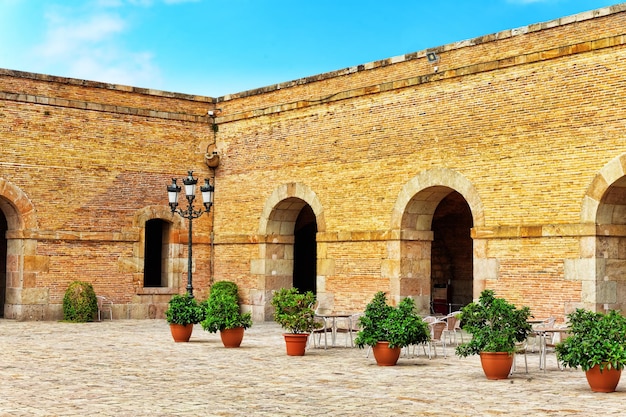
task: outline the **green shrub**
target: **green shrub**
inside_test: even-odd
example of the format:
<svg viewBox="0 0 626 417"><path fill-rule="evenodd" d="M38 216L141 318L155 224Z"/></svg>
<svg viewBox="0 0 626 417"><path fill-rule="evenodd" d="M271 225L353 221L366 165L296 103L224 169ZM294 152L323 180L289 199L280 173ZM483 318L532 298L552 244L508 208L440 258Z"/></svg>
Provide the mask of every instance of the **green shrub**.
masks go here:
<svg viewBox="0 0 626 417"><path fill-rule="evenodd" d="M231 329L239 327L248 328L252 325L251 313L242 313L239 305L237 296L224 291L212 291L207 304L205 312L205 317L201 324L204 330L213 333L227 329Z"/></svg>
<svg viewBox="0 0 626 417"><path fill-rule="evenodd" d="M274 316L274 320L285 329L292 333L309 333L313 330L322 326L319 322L315 321L315 311L311 308L314 304L316 299L315 294L310 291L303 293L299 293L297 288L282 288L274 293L271 304L275 309Z"/></svg>
<svg viewBox="0 0 626 417"><path fill-rule="evenodd" d="M583 309L578 309L568 315L571 336L556 345L556 354L559 361L565 366L575 368L580 366L584 372L599 364L601 370L607 368L621 370L626 367L626 318L618 310L612 310L607 313L595 312Z"/></svg>
<svg viewBox="0 0 626 417"><path fill-rule="evenodd" d="M532 330L531 326L528 322L530 315L530 309L526 306L519 308L502 298L495 297L494 290L484 290L481 294L478 301L470 303L463 308L461 318L463 325L463 329L472 334L472 339L468 342L458 345L455 350L458 356L465 357L483 352L514 352L516 343L524 341Z"/></svg>
<svg viewBox="0 0 626 417"><path fill-rule="evenodd" d="M192 296L186 293L184 294L177 294L173 295L168 304L168 308L165 312L166 320L169 324L182 324L180 325L195 324L201 322L205 317L205 312L206 304L200 303Z"/></svg>
<svg viewBox="0 0 626 417"><path fill-rule="evenodd" d="M362 348L367 345L374 346L381 341L388 341L390 348L400 347L427 342L430 338L430 332L428 326L417 313L414 300L409 297L404 298L395 308L387 303L385 292L379 291L367 305L364 314L359 320L362 330L359 331L355 340L357 347Z"/></svg>
<svg viewBox="0 0 626 417"><path fill-rule="evenodd" d="M69 286L65 293L63 300L63 318L65 321L76 322L86 322L93 321L94 317L98 310L97 297L91 284L79 281L74 281Z"/></svg>
<svg viewBox="0 0 626 417"><path fill-rule="evenodd" d="M236 296L238 295L238 286L234 282L228 281L217 281L211 286L210 295L216 294L221 292Z"/></svg>

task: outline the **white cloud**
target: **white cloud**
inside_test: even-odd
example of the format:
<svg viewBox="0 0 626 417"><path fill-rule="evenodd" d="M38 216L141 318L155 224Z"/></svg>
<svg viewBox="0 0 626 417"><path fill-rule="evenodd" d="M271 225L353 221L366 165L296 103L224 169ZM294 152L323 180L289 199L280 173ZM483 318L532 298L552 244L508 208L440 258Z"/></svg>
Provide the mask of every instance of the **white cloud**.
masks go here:
<svg viewBox="0 0 626 417"><path fill-rule="evenodd" d="M73 74L81 74L80 78L85 78L100 81L126 85L137 86L152 87L160 81L159 71L154 65L152 61L152 55L147 53L140 53L132 54L126 53L124 56L123 64L115 63L103 66L103 62L107 59L102 59L99 54L85 55L75 60L71 63L70 72Z"/></svg>
<svg viewBox="0 0 626 417"><path fill-rule="evenodd" d="M51 14L46 16L47 21L49 26L43 44L39 45L35 50L40 56L61 59L71 58L76 53L87 53L92 47L113 41L115 35L123 32L125 24L119 17L111 15L95 15L88 17L88 20L68 20L56 14Z"/></svg>
<svg viewBox="0 0 626 417"><path fill-rule="evenodd" d="M49 73L60 73L70 77L119 84L142 86L153 86L161 84L159 68L153 63L153 54L148 51L127 50L123 40L125 34L132 30L128 22L117 14L111 12L111 7L120 7L121 3L116 0L102 0L90 9L79 10L68 8L57 8L49 10L45 15L46 28L43 42L32 50L36 59L44 61L45 67L56 68Z"/></svg>

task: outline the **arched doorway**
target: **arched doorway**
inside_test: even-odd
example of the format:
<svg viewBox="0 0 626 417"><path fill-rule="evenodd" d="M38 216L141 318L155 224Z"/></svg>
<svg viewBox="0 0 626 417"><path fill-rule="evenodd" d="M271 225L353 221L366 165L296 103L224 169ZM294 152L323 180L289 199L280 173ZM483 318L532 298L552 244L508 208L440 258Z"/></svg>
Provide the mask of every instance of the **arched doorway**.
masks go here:
<svg viewBox="0 0 626 417"><path fill-rule="evenodd" d="M436 296L450 304L446 311L455 310L477 297L476 292L484 287L485 274L476 273L475 263L487 264L486 253L471 235L473 228L484 226L484 208L478 193L470 181L458 172L443 167L421 172L406 183L399 192L391 218L391 230L400 237L388 245L389 265L386 270L390 277L390 294L398 302L402 297L411 296L416 302L417 308L424 314L433 311L433 268L442 268L434 275L445 285ZM448 293L448 278L455 289ZM440 259L433 263L433 256Z"/></svg>
<svg viewBox="0 0 626 417"><path fill-rule="evenodd" d="M289 288L293 286L302 291L308 290L315 291L317 274L316 267L316 247L315 234L317 230L316 217L311 206L303 200L295 197L290 197L279 202L269 214L268 230L272 236L271 242L267 243L264 250L267 257L266 261L270 274L266 281L266 289L275 290L284 287Z"/></svg>
<svg viewBox="0 0 626 417"><path fill-rule="evenodd" d="M473 223L471 212L465 199L457 192L453 191L441 200L434 212L432 223L433 239L431 250L431 288L433 312L445 314L459 309L472 301L473 289L473 242L470 234Z"/></svg>
<svg viewBox="0 0 626 417"><path fill-rule="evenodd" d="M2 285L3 296L2 307L4 318L23 320L57 319L60 309L49 306L48 289L28 287L30 295L29 300L37 298L39 302L35 304L25 303L23 297L25 276L36 276L47 263L42 257L41 262L25 262L26 257L35 257L37 250L36 240L25 239L17 232L21 230L37 230L36 210L24 192L18 187L7 181L0 178L0 215L2 223L0 227L0 249L4 281Z"/></svg>
<svg viewBox="0 0 626 417"><path fill-rule="evenodd" d="M7 261L7 244L6 233L8 229L8 225L7 220L1 209L0 212L0 317L4 317L4 307L6 299L6 289L7 279L6 281L7 271L6 267Z"/></svg>
<svg viewBox="0 0 626 417"><path fill-rule="evenodd" d="M626 265L626 176L620 178L610 185L601 198L596 217L596 223L600 232L596 234L596 286L597 290L596 301L598 310L611 309L626 311L626 282L623 277Z"/></svg>
<svg viewBox="0 0 626 417"><path fill-rule="evenodd" d="M273 313L271 299L276 289L295 287L301 290L310 290L316 292L318 299L328 299L333 297L324 292L325 285L324 266L319 267L317 234L325 232L324 210L314 191L304 184L296 183L288 183L277 187L267 200L261 214L258 232L259 238L258 246L260 258L251 262L251 273L256 276L255 282L259 286L250 289L251 310L255 321L271 320Z"/></svg>
<svg viewBox="0 0 626 417"><path fill-rule="evenodd" d="M460 193L446 186L431 186L416 193L407 205L402 222L400 296L412 296L418 301L418 305L422 312L445 314L459 309L464 305L472 301L473 293L473 243L470 233L473 226L473 219L468 203Z"/></svg>
<svg viewBox="0 0 626 417"><path fill-rule="evenodd" d="M565 279L575 282L580 282L580 299L567 306L566 312L579 307L600 311L607 309L617 309L626 312L626 282L623 277L626 269L626 152L614 158L602 167L590 184L583 199L581 209L581 225L592 226L581 239L580 247L581 249L580 258L565 260ZM595 235L591 236L592 231Z"/></svg>

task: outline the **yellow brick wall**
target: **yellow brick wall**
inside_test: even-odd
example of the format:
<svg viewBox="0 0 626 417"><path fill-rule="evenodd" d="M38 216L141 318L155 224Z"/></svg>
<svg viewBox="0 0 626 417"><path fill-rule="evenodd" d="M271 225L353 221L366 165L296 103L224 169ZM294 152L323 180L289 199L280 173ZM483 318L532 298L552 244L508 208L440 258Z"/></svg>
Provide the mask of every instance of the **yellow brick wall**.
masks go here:
<svg viewBox="0 0 626 417"><path fill-rule="evenodd" d="M220 156L213 213L194 221L194 284L198 298L205 297L213 280L233 280L240 286L242 301L260 319L269 319L267 305L272 286L290 279L283 269L292 262L292 236L277 236L264 227L279 195L306 200L318 213L318 272L321 296L342 312L360 310L377 290L389 291L394 302L404 295L429 297L430 288L421 289L422 282L403 275L402 234L397 217L409 183L414 194L422 191L414 178L426 178L460 192L470 203L474 217L474 295L486 286L518 303L530 305L535 316L562 316L577 305L597 307L607 303L610 286L595 285L594 227L582 219L610 184L623 176L625 138L623 109L626 102L626 5L618 6L432 49L441 56L436 68L427 62L424 51L216 99L4 70L0 71L0 208L9 221L7 285L11 316L24 319L58 318L64 288L75 279L87 280L116 303L115 317L161 317L170 293L147 293L141 289L143 223L148 217L172 220L178 285L171 292L182 292L186 283L187 222L168 213L165 188L172 177L181 178L191 168L200 179L215 175L204 161L206 150L215 148ZM211 128L210 108L216 111L217 133ZM420 264L412 269L421 273L429 269ZM617 298L611 306L626 304Z"/></svg>
<svg viewBox="0 0 626 417"><path fill-rule="evenodd" d="M206 109L212 107L206 100L172 99L161 94L149 95L121 90L86 87L73 80L4 71L0 75L0 112L2 120L0 135L2 139L0 179L20 189L35 208L36 227L19 233L9 230L9 238L18 240L25 235L34 240L29 246L34 256L46 259L45 265L23 266L23 278L15 275L10 282L23 289L21 296L26 307L14 313L24 319L58 318L64 292L71 281L84 280L93 283L96 292L112 299L116 306L116 317L136 317L161 316L168 297L142 294L142 261L138 253L143 251L142 224L137 224L137 215L147 207L161 207L168 213L166 187L173 177L182 178L190 168L201 178L214 175L204 163L204 154L213 137L206 115ZM195 220L194 259L194 282L199 297L207 293L210 279L210 254L208 233L211 223L210 216ZM176 242L183 246L178 269L182 289L186 283L186 222ZM3 194L3 200L14 206L10 195ZM13 210L2 209L6 218ZM9 257L19 264L21 257Z"/></svg>
<svg viewBox="0 0 626 417"><path fill-rule="evenodd" d="M216 215L216 236L257 234L262 217L260 209L279 184L301 183L313 190L323 206L326 232L388 232L392 222L392 212L404 185L416 174L441 167L462 174L475 188L483 205L484 222L475 228L481 238L497 232L506 234L507 239L476 243L480 258L497 260L497 279L484 278L483 284L520 303L529 304L537 316L563 316L575 306L585 304L581 282L565 277L565 261L581 258L579 234L569 237L570 229L577 229L586 193L601 169L624 151L623 118L619 109L625 103L623 12L578 23L526 28L527 34L506 33L441 48L437 74L420 54L404 57L396 64L378 63L373 70L358 68L352 74L334 73L319 77L320 81L277 90L267 89L255 96L230 97L220 103L218 146L223 157L218 176L220 199L229 203L227 216ZM333 274L323 278L338 310L360 310L375 290L392 287L382 265L388 254L371 241L360 243L356 253L344 260L329 247L327 257L333 260ZM518 227L539 229L538 239L519 238ZM543 232L544 227L558 229L561 224L567 232ZM343 242L336 244L345 250L354 244Z"/></svg>

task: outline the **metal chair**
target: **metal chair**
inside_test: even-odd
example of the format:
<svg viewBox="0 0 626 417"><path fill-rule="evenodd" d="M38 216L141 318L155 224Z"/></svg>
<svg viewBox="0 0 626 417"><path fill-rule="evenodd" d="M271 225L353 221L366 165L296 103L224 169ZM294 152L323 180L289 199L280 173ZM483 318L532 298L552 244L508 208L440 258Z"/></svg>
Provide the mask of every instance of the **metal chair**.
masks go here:
<svg viewBox="0 0 626 417"><path fill-rule="evenodd" d="M454 337L454 344L457 344L457 334L460 334L462 343L464 342L462 333L460 325L461 322L458 317L462 313L459 311L448 314L445 318L446 326L444 330L445 334L448 338L449 343L452 344L452 337Z"/></svg>
<svg viewBox="0 0 626 417"><path fill-rule="evenodd" d="M336 333L345 333L345 346L348 347L348 339L349 337L351 347L354 347L354 337L361 329L359 322L360 317L364 314L363 312L351 314L349 317L341 318L337 318L336 328L334 329Z"/></svg>
<svg viewBox="0 0 626 417"><path fill-rule="evenodd" d="M527 354L528 348L528 342L529 341L525 340L523 342L519 342L515 344L514 357L513 361L513 365L510 373L512 374L516 369L517 356L523 354L524 356L525 366L525 370L527 374L528 372Z"/></svg>
<svg viewBox="0 0 626 417"><path fill-rule="evenodd" d="M553 316L544 320L543 322L534 324L532 326L534 332L531 336L532 343L531 344L531 350L534 354L536 347L541 351L541 339L540 335L542 329L554 327L555 322L557 318Z"/></svg>
<svg viewBox="0 0 626 417"><path fill-rule="evenodd" d="M446 327L446 322L442 321L437 321L429 324L431 338L427 345L429 346L428 355L430 360L432 357L431 351L434 350L435 358L437 355L436 345L441 344L443 348L444 358L448 357L447 356L446 351L446 343L445 338L444 331Z"/></svg>
<svg viewBox="0 0 626 417"><path fill-rule="evenodd" d="M315 304L311 306L315 313L314 321L322 323L321 327L312 331L309 337L308 343L309 345L312 339L314 347L321 347L321 339L322 333L324 336L324 348L327 349L328 345L328 333L332 333L332 327L328 323L327 319L323 316L328 310L323 308L318 300ZM317 335L317 342L315 339Z"/></svg>
<svg viewBox="0 0 626 417"><path fill-rule="evenodd" d="M571 335L568 329L568 325L557 325L559 326L554 326L554 330L559 330L552 332L546 332L543 336L544 339L543 344L542 351L540 351L540 368L544 368L543 369L545 373L547 366L547 354L549 349L556 354L556 345ZM557 359L557 366L560 370L564 370L564 367L562 367L560 362Z"/></svg>
<svg viewBox="0 0 626 417"><path fill-rule="evenodd" d="M328 345L328 333L331 333L332 331L331 327L328 324L326 319L322 317L315 316L314 320L321 323L323 327L312 330L308 342L313 341L313 347L321 347L321 338L324 334L324 348L327 349Z"/></svg>
<svg viewBox="0 0 626 417"><path fill-rule="evenodd" d="M102 319L102 314L106 312L108 312L111 322L112 320L112 308L113 304L112 301L103 296L97 296L98 314L98 320L101 321Z"/></svg>

